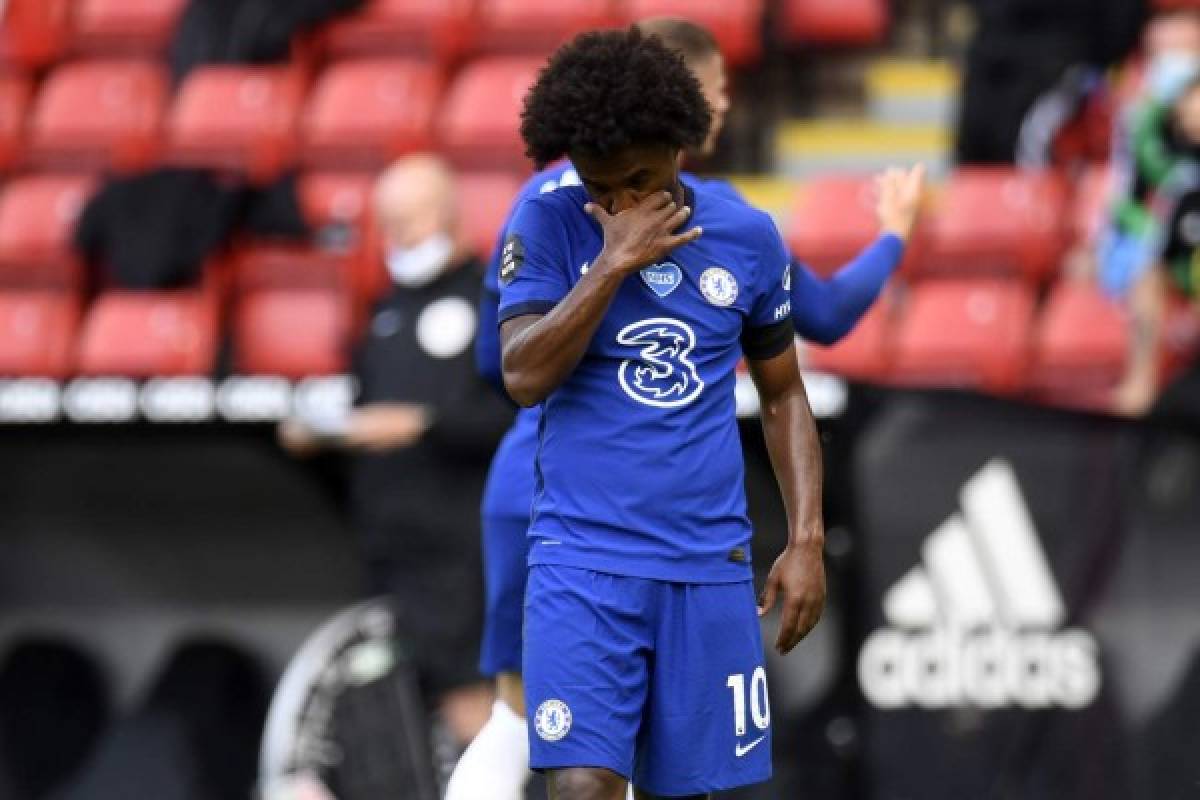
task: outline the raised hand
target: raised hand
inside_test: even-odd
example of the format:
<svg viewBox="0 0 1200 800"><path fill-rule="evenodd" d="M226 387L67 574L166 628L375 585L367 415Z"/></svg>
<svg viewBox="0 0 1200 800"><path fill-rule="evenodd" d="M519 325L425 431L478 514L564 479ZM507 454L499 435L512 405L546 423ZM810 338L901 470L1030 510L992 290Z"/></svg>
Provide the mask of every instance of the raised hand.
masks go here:
<svg viewBox="0 0 1200 800"><path fill-rule="evenodd" d="M673 234L690 215L691 209L685 206L679 208L669 192L654 192L630 208L611 215L597 203L589 202L584 209L600 224L604 234L604 249L597 263L606 262L620 273L630 273L659 261L671 250L695 240L702 234L701 228L695 227L678 234Z"/></svg>
<svg viewBox="0 0 1200 800"><path fill-rule="evenodd" d="M919 212L924 188L925 168L923 164L919 164L907 170L893 167L876 176L875 180L878 193L876 211L882 232L895 234L906 242L911 233Z"/></svg>

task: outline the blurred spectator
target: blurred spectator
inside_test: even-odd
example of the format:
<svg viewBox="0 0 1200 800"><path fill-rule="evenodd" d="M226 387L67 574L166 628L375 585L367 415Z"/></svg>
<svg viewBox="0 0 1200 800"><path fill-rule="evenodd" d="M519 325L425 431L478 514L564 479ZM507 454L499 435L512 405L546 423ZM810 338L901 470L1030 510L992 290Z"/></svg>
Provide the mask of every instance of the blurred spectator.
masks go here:
<svg viewBox="0 0 1200 800"><path fill-rule="evenodd" d="M511 417L511 410L475 373L472 351L481 268L458 238L454 181L447 167L433 156L417 155L399 161L381 176L375 190L375 212L384 243L383 259L393 283L389 292L374 308L354 363L360 390L357 407L340 419L292 418L280 425L283 446L300 455L330 444L352 452L350 511L363 539L371 592L392 597L402 642L415 663L427 708L436 709L461 745L468 743L489 716L493 696L475 669L482 614L482 585L478 510L488 459Z"/></svg>

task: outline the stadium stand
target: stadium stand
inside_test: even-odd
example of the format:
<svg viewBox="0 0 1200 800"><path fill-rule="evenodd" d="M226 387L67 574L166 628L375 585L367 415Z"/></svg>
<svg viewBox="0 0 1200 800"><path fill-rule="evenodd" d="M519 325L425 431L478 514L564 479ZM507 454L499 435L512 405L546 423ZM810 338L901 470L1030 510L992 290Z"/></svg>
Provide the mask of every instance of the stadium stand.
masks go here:
<svg viewBox="0 0 1200 800"><path fill-rule="evenodd" d="M762 27L765 8L764 0L629 0L624 5L624 22L628 24L648 17L669 16L682 17L696 22L712 32L728 64L735 67L757 63L762 57Z"/></svg>
<svg viewBox="0 0 1200 800"><path fill-rule="evenodd" d="M544 60L536 57L496 56L476 60L464 67L452 84L443 102L439 124L440 150L460 168L481 169L494 168L529 169L518 130L520 106L526 89L531 85Z"/></svg>
<svg viewBox="0 0 1200 800"><path fill-rule="evenodd" d="M986 278L948 278L921 282L912 287L906 310L896 332L893 377L900 384L982 389L999 393L1010 393L1018 390L1024 385L1031 341L1031 328L1034 311L1034 293L1021 281Z"/></svg>
<svg viewBox="0 0 1200 800"><path fill-rule="evenodd" d="M889 299L886 295L868 312L849 335L833 346L808 345L806 352L807 366L816 370L872 382L882 382L887 380L894 338L893 310Z"/></svg>
<svg viewBox="0 0 1200 800"><path fill-rule="evenodd" d="M541 0L494 0L479 5L477 12L478 28L475 41L476 49L481 52L534 54L543 57L560 44L581 31L615 26L618 22L611 0L558 0L552 3Z"/></svg>
<svg viewBox="0 0 1200 800"><path fill-rule="evenodd" d="M3 23L0 27L0 62L30 70L38 69L54 63L64 52L70 35L71 0L6 0L3 9Z"/></svg>
<svg viewBox="0 0 1200 800"><path fill-rule="evenodd" d="M76 0L69 48L72 53L90 56L128 55L132 54L157 55L165 50L175 25L185 5L186 0Z"/></svg>
<svg viewBox="0 0 1200 800"><path fill-rule="evenodd" d="M780 32L785 41L795 44L868 45L878 43L886 32L889 20L887 0L783 0L781 7L781 21Z"/></svg>
<svg viewBox="0 0 1200 800"><path fill-rule="evenodd" d="M71 372L73 350L79 315L78 301L70 293L42 290L0 291L0 375L65 379Z"/></svg>
<svg viewBox="0 0 1200 800"><path fill-rule="evenodd" d="M78 259L70 250L71 232L86 200L95 187L95 181L87 176L39 174L15 179L6 185L0 195L0 284L7 286L50 286L62 288L75 288L80 284L82 276Z"/></svg>
<svg viewBox="0 0 1200 800"><path fill-rule="evenodd" d="M76 372L81 375L135 377L208 375L214 366L219 338L217 298L215 292L207 288L166 291L131 291L115 290L103 293L94 301L84 320L80 336Z"/></svg>
<svg viewBox="0 0 1200 800"><path fill-rule="evenodd" d="M0 74L0 171L6 171L14 167L23 151L23 140L33 88L31 82L22 75L11 73Z"/></svg>
<svg viewBox="0 0 1200 800"><path fill-rule="evenodd" d="M346 367L349 312L343 292L327 289L267 289L249 293L241 300L235 313L234 327L235 367L243 374L279 375L292 378L341 372Z"/></svg>
<svg viewBox="0 0 1200 800"><path fill-rule="evenodd" d="M208 66L193 70L179 89L169 116L167 160L174 165L240 171L254 180L268 180L292 164L296 149L296 128L305 91L305 83L301 71L291 67Z"/></svg>
<svg viewBox="0 0 1200 800"><path fill-rule="evenodd" d="M363 59L335 63L321 75L309 100L302 126L303 159L307 165L328 168L358 167L380 169L398 155L432 147L432 127L441 84L437 69L432 64L410 59Z"/></svg>
<svg viewBox="0 0 1200 800"><path fill-rule="evenodd" d="M370 55L406 55L432 58L443 64L457 60L471 43L474 29L474 0L443 0L439 2L424 0L369 0L359 12L334 22L318 35L316 49L334 57Z"/></svg>
<svg viewBox="0 0 1200 800"><path fill-rule="evenodd" d="M812 179L799 191L785 221L788 245L805 263L822 276L830 275L872 241L879 231L875 216L873 179L869 176L838 175Z"/></svg>
<svg viewBox="0 0 1200 800"><path fill-rule="evenodd" d="M1112 392L1124 373L1128 348L1126 319L1118 306L1090 284L1077 281L1062 281L1053 288L1036 322L1033 359L1030 375L1031 388L1040 399L1069 406L1100 409L1106 408Z"/></svg>
<svg viewBox="0 0 1200 800"><path fill-rule="evenodd" d="M1048 173L1022 173L1009 168L967 167L953 173L942 191L937 211L929 222L929 250L918 266L921 273L936 272L1019 275L1032 282L1045 281L1058 265L1065 246L1067 197L1063 182L1058 176Z"/></svg>
<svg viewBox="0 0 1200 800"><path fill-rule="evenodd" d="M161 126L169 89L166 72L158 64L135 61L85 61L62 64L46 79L34 106L29 137L29 161L37 166L66 168L75 171L82 169L105 169L132 171L151 165L157 157L161 139Z"/></svg>

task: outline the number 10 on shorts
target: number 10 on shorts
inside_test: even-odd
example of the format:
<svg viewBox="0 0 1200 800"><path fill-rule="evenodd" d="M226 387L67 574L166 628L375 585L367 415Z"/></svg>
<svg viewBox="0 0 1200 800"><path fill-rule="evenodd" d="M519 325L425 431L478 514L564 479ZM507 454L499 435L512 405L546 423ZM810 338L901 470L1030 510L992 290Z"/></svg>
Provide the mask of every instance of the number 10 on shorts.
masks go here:
<svg viewBox="0 0 1200 800"><path fill-rule="evenodd" d="M764 732L770 725L770 711L765 669L760 665L753 671L749 691L749 701L751 716L756 727ZM743 673L728 675L726 686L732 691L735 731L737 737L745 736L747 730L746 707L746 679Z"/></svg>

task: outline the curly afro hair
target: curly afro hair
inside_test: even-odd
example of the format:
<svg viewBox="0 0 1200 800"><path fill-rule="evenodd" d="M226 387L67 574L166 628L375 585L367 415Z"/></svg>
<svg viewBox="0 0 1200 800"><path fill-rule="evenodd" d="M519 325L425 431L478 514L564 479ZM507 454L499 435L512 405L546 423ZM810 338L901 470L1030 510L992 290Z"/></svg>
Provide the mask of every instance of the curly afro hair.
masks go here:
<svg viewBox="0 0 1200 800"><path fill-rule="evenodd" d="M602 160L630 146L663 144L678 149L699 146L705 139L711 123L711 113L700 86L680 54L666 46L659 37L632 29L583 33L554 53L524 100L520 129L527 155L540 167L573 152Z"/></svg>

